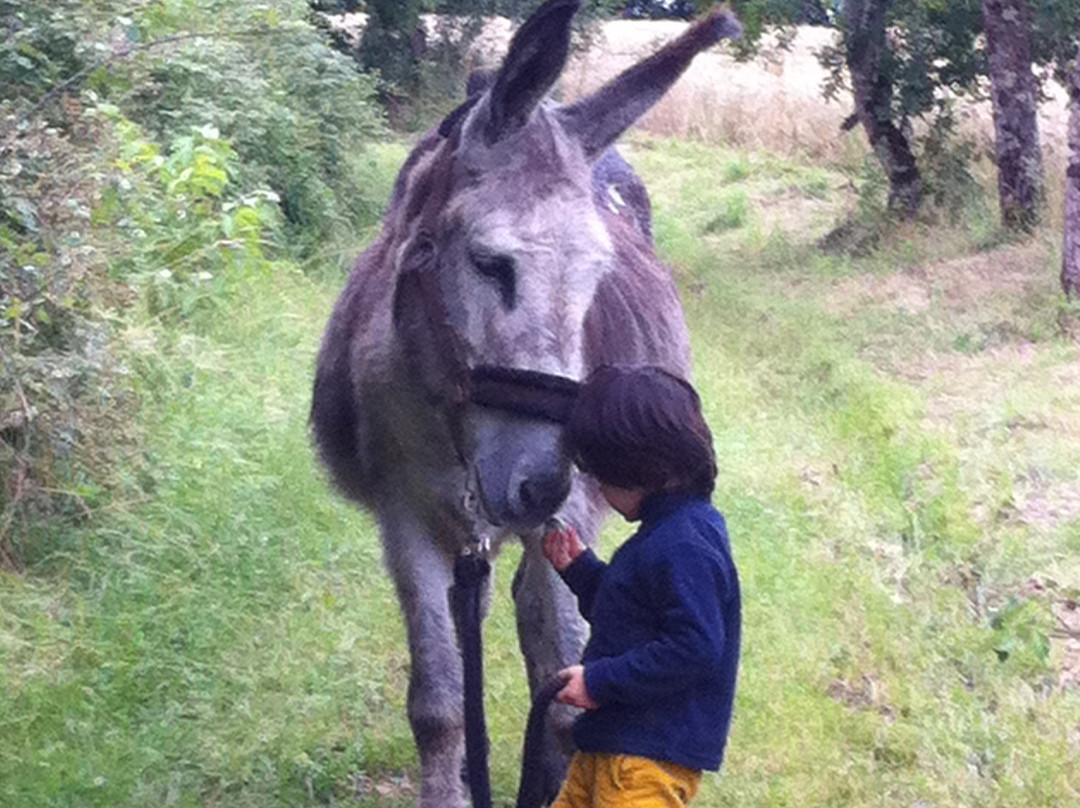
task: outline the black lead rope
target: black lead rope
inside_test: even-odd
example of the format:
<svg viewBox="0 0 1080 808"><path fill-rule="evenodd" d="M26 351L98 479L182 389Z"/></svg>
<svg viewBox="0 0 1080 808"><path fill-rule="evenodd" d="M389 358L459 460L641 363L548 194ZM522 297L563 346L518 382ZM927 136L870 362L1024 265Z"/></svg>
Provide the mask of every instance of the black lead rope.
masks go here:
<svg viewBox="0 0 1080 808"><path fill-rule="evenodd" d="M542 764L542 755L547 711L557 695L563 688L565 683L560 678L552 678L539 690L533 700L527 723L522 758L522 774L515 808L539 808L550 803L552 795L548 791L549 786Z"/></svg>
<svg viewBox="0 0 1080 808"><path fill-rule="evenodd" d="M465 735L467 777L474 808L491 808L491 793L488 766L488 744L483 699L483 669L481 607L483 585L490 573L490 563L481 552L466 552L457 557L454 568L454 588L455 610L459 618L459 639L463 662Z"/></svg>
<svg viewBox="0 0 1080 808"><path fill-rule="evenodd" d="M463 661L466 770L473 808L492 808L488 761L489 748L483 700L482 603L483 585L491 572L490 562L482 552L467 552L459 556L454 567L453 605L459 618L459 639ZM527 722L522 759L522 773L515 808L541 808L550 798L542 762L542 754L547 710L564 683L555 677L540 688L533 701Z"/></svg>

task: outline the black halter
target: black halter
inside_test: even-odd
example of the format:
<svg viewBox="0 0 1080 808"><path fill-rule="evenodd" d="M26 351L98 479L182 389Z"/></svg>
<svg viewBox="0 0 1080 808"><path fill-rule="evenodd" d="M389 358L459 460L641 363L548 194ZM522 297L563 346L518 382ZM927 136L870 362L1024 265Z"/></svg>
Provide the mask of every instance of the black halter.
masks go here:
<svg viewBox="0 0 1080 808"><path fill-rule="evenodd" d="M565 377L534 371L486 365L479 365L470 372L470 399L475 404L502 410L533 418L559 423L566 423L581 383Z"/></svg>

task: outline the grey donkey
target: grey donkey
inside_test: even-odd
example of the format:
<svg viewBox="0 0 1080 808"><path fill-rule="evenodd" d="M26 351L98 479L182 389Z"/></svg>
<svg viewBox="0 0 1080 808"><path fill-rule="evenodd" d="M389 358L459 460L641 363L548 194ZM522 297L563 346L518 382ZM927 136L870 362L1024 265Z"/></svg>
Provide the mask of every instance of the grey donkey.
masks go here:
<svg viewBox="0 0 1080 808"><path fill-rule="evenodd" d="M316 448L337 489L375 515L406 625L411 661L407 707L421 765L420 808L461 808L465 803L461 776L463 749L462 675L450 598L454 560L478 532L490 537L494 553L507 538L520 537L525 550L512 584L521 650L533 692L554 673L578 660L587 634L571 595L543 558L538 539L541 524L555 512L592 545L605 512L595 482L573 470L558 424L462 402L460 368L485 364L581 379L604 363L649 363L688 377L690 365L688 334L673 277L653 253L646 212L625 211L605 189L604 171L625 170L608 155L614 141L668 91L698 52L740 31L730 13L716 9L662 49L582 100L563 106L546 99L567 61L572 20L581 0L548 0L520 27L493 79L417 144L402 168L378 238L359 258L328 322L318 359L311 418ZM557 789L565 770L571 712L555 710L544 764L549 792Z"/></svg>

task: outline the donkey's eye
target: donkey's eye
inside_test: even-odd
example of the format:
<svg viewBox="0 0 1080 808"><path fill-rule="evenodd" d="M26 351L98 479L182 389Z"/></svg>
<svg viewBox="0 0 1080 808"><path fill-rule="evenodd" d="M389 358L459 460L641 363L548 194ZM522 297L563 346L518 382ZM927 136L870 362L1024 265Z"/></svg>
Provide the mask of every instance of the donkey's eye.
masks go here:
<svg viewBox="0 0 1080 808"><path fill-rule="evenodd" d="M470 259L477 272L482 276L496 283L502 298L503 305L510 310L516 306L516 263L511 256L487 253L471 252Z"/></svg>

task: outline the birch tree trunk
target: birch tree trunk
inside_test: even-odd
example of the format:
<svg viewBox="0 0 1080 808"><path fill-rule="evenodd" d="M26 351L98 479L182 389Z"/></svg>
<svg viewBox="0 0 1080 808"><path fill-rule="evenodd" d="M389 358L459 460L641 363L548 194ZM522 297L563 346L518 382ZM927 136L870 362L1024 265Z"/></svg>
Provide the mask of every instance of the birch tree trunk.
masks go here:
<svg viewBox="0 0 1080 808"><path fill-rule="evenodd" d="M846 61L851 78L857 118L866 131L868 138L889 179L889 207L909 217L916 213L921 199L921 179L909 141L893 120L892 100L893 90L891 79L881 74L882 53L886 46L886 11L890 0L847 0L842 7L847 28L846 47Z"/></svg>
<svg viewBox="0 0 1080 808"><path fill-rule="evenodd" d="M1070 115L1068 132L1069 158L1066 180L1063 261L1061 281L1066 295L1070 297L1080 297L1080 52L1069 82L1070 102Z"/></svg>
<svg viewBox="0 0 1080 808"><path fill-rule="evenodd" d="M1003 224L1009 228L1031 231L1039 221L1043 199L1043 170L1037 116L1037 87L1032 68L1031 43L1031 14L1026 0L982 0L983 24L987 39L996 141L999 196Z"/></svg>

